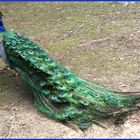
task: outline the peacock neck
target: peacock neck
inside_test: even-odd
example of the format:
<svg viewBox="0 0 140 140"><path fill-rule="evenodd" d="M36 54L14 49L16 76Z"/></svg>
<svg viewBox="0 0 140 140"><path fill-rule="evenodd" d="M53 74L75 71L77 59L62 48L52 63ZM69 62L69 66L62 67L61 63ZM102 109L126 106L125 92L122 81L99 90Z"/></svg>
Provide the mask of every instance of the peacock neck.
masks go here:
<svg viewBox="0 0 140 140"><path fill-rule="evenodd" d="M0 18L0 32L2 32L6 31L4 24L3 26L3 21L1 17Z"/></svg>

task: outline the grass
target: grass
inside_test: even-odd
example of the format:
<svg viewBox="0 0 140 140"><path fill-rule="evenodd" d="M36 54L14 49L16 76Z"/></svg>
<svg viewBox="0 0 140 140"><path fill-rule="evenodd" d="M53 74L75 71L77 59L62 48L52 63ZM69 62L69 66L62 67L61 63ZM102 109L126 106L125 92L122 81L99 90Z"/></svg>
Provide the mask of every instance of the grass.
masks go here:
<svg viewBox="0 0 140 140"><path fill-rule="evenodd" d="M139 16L140 4L138 3L133 5L125 6L121 3L41 3L25 3L0 3L1 10L4 15L5 24L8 29L14 29L15 31L27 36L39 44L47 50L51 55L57 59L61 58L61 63L68 67L81 77L105 84L109 85L110 83L112 88L116 88L119 80L122 80L124 83L129 85L130 82L135 80L129 79L135 76L134 73L137 74L139 68L138 61L138 54L139 50L137 45L133 46L138 42L134 39L139 35L135 33L139 28ZM97 43L89 43L97 39L101 39L103 38L107 38L110 40ZM4 90L0 94L0 98L2 101L2 96L6 101L7 96L4 97ZM109 79L114 75L119 78L112 81ZM19 89L14 89L20 93L22 89L23 91L22 85ZM132 42L130 39L130 35L134 34ZM129 52L128 56L124 56L125 52ZM122 73L128 73L127 78ZM5 80L6 78L8 82L9 77L5 75ZM15 80L15 83L20 83L19 80ZM0 82L4 78L0 76ZM131 57L132 53L135 54L134 57ZM3 64L0 60L0 62L1 68ZM0 85L2 87L3 81ZM14 84L11 86L13 87L16 85ZM16 94L14 93L11 97ZM6 83L9 85L9 82Z"/></svg>

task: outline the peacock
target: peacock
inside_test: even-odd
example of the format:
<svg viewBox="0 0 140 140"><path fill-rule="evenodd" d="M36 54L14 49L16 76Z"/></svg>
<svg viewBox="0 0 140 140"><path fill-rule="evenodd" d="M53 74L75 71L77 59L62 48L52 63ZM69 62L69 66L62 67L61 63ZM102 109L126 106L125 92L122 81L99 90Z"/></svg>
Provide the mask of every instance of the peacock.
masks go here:
<svg viewBox="0 0 140 140"><path fill-rule="evenodd" d="M138 103L140 103L140 95L132 95L117 93L108 90L90 81L82 79L70 70L64 66L52 57L42 48L37 44L26 37L14 31L10 30L6 30L3 24L2 17L2 13L0 13L0 55L3 60L8 67L12 70L16 71L23 82L32 90L34 98L34 103L37 109L38 110L43 113L47 116L54 119L67 124L71 124L78 127L82 130L87 130L93 123L104 127L104 123L107 119L111 119L119 121L127 114L132 110L138 109Z"/></svg>

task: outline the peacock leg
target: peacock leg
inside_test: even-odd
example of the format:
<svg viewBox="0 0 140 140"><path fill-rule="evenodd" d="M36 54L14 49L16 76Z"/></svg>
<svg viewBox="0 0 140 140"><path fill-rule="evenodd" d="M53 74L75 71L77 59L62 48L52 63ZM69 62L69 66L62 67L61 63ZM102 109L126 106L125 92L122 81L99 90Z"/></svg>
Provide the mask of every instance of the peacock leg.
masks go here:
<svg viewBox="0 0 140 140"><path fill-rule="evenodd" d="M16 77L18 76L18 74L16 70L13 70L11 69L7 66L6 66L2 69L0 69L0 74L1 74L8 70L10 72Z"/></svg>
<svg viewBox="0 0 140 140"><path fill-rule="evenodd" d="M18 76L18 72L16 70L10 69L8 66L7 69L10 73L11 72L16 78Z"/></svg>

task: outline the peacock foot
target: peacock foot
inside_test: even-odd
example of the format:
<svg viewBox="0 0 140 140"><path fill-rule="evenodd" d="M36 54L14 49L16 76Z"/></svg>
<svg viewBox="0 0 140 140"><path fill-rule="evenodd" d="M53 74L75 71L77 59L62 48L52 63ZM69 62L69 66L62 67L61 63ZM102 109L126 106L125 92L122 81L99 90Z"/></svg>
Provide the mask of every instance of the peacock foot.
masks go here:
<svg viewBox="0 0 140 140"><path fill-rule="evenodd" d="M6 71L8 70L10 72L16 77L18 76L18 74L16 70L13 70L11 69L7 66L6 66L2 69L0 69L0 74L2 74Z"/></svg>
<svg viewBox="0 0 140 140"><path fill-rule="evenodd" d="M0 74L4 73L7 69L9 67L7 66L6 66L2 69L0 69Z"/></svg>
<svg viewBox="0 0 140 140"><path fill-rule="evenodd" d="M7 70L13 74L13 76L17 77L18 76L18 72L15 70L11 69L8 67L7 66Z"/></svg>

